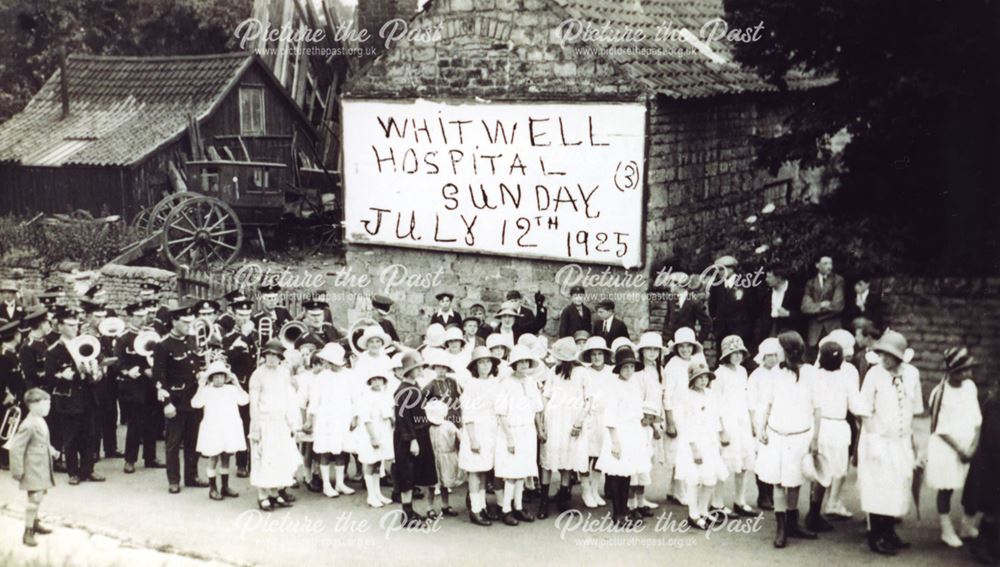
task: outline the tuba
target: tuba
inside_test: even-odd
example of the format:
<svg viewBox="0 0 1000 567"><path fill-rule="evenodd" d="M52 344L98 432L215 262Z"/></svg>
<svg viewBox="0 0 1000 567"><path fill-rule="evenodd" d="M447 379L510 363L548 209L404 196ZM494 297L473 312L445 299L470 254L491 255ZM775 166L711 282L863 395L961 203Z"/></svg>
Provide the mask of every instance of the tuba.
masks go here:
<svg viewBox="0 0 1000 567"><path fill-rule="evenodd" d="M98 330L101 335L105 337L117 337L122 335L126 329L125 321L117 317L107 317L100 322L98 326Z"/></svg>
<svg viewBox="0 0 1000 567"><path fill-rule="evenodd" d="M22 411L18 405L14 405L5 412L2 423L0 426L0 441L5 442L9 441L17 431L22 417Z"/></svg>
<svg viewBox="0 0 1000 567"><path fill-rule="evenodd" d="M161 338L156 332L149 330L145 330L137 333L132 345L133 350L137 355L146 357L148 359L152 357L156 345L160 342Z"/></svg>
<svg viewBox="0 0 1000 567"><path fill-rule="evenodd" d="M279 338L286 349L294 349L296 341L303 336L308 333L308 329L306 325L300 321L291 321L282 326L279 332Z"/></svg>
<svg viewBox="0 0 1000 567"><path fill-rule="evenodd" d="M80 335L70 341L68 345L68 349L78 368L95 380L99 380L102 377L100 367L97 362L101 349L100 341L94 335Z"/></svg>

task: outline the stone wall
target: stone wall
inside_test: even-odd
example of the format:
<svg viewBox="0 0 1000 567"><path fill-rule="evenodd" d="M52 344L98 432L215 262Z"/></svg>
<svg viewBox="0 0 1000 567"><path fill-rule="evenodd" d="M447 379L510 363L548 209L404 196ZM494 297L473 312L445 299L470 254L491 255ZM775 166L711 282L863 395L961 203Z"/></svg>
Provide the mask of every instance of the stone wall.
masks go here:
<svg viewBox="0 0 1000 567"><path fill-rule="evenodd" d="M60 300L60 304L77 305L78 296L95 283L101 283L107 293L107 305L118 312L126 305L137 300L141 283L155 283L162 288L161 298L168 300L176 297L176 275L172 272L156 268L108 265L97 271L80 271L68 265L61 268L46 270L30 267L18 267L0 266L0 279L12 279L20 289L22 304L30 306L38 304L36 296L47 288L54 286L62 286L66 296Z"/></svg>
<svg viewBox="0 0 1000 567"><path fill-rule="evenodd" d="M943 377L943 353L948 347L965 345L980 362L977 374L995 379L1000 373L1000 278L974 279L946 278L935 279L923 278L887 278L881 281L889 325L904 334L915 352L914 364L919 368L926 390Z"/></svg>

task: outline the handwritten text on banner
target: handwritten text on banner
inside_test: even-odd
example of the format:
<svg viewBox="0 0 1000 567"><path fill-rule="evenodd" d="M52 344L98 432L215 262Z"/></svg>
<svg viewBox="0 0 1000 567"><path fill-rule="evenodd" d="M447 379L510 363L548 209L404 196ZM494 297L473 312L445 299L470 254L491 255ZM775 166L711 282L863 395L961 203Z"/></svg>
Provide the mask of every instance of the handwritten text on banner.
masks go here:
<svg viewBox="0 0 1000 567"><path fill-rule="evenodd" d="M473 103L449 104L419 100L410 102L344 100L343 111L346 236L349 241L635 266L641 263L645 110L643 104L589 103L565 104L531 103Z"/></svg>

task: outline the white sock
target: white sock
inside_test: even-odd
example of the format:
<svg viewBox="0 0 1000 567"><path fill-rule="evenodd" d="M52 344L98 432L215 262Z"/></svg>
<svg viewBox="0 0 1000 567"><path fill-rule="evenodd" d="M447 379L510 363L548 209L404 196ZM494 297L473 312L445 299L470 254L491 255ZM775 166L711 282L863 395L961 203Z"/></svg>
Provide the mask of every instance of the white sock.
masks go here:
<svg viewBox="0 0 1000 567"><path fill-rule="evenodd" d="M511 508L515 493L515 482L507 479L504 483L503 498L503 502L502 509L505 514L511 512Z"/></svg>
<svg viewBox="0 0 1000 567"><path fill-rule="evenodd" d="M514 490L514 494L513 503L515 510L522 510L523 502L524 481L522 480L520 481L515 481Z"/></svg>

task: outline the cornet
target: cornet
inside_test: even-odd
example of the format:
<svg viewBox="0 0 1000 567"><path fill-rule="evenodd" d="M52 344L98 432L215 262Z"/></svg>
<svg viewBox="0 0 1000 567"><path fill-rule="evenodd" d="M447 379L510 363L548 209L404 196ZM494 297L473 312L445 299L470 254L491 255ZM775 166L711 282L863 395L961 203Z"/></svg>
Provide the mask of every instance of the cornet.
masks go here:
<svg viewBox="0 0 1000 567"><path fill-rule="evenodd" d="M5 442L9 441L17 430L22 417L20 406L14 405L5 412L3 420L0 426L0 441Z"/></svg>
<svg viewBox="0 0 1000 567"><path fill-rule="evenodd" d="M98 326L98 330L101 335L107 337L117 337L122 335L126 329L126 323L122 319L115 317L107 317L100 322Z"/></svg>

